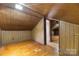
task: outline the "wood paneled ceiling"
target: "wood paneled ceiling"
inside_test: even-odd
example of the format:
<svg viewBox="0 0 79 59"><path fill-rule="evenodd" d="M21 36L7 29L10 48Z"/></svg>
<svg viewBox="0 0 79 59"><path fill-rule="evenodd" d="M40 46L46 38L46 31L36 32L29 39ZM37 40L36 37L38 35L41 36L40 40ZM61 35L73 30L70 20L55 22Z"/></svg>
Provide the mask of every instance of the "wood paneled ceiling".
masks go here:
<svg viewBox="0 0 79 59"><path fill-rule="evenodd" d="M23 6L23 10L21 10L15 9L15 3L10 4L8 3L4 4L6 3L2 4L0 4L0 28L3 30L32 30L35 26L43 17L43 16L42 15L45 15L47 14L52 6L52 4L25 4L25 6L21 5ZM37 13L33 12L31 9L32 9L37 12L39 13ZM24 7L26 6L30 7L28 8ZM41 14L42 14L41 16L40 14ZM30 8L30 9L29 10L29 8Z"/></svg>
<svg viewBox="0 0 79 59"><path fill-rule="evenodd" d="M63 4L55 16L51 18L55 18L56 19L65 21L77 24L79 24L79 4L75 3L77 4L72 3L74 4Z"/></svg>
<svg viewBox="0 0 79 59"><path fill-rule="evenodd" d="M54 9L56 8L52 8L57 4L50 3L49 5L48 3L46 4L47 3L43 4L39 3L41 4L32 4L28 3L30 4L26 3L28 4L25 3L20 5L23 6L23 10L19 10L15 8L15 3L2 3L4 4L0 4L0 28L4 30L32 30L35 26L43 17L44 16L46 16L50 14L48 13L52 10L50 9ZM58 10L57 9L57 13L50 18L52 18L60 20L62 20L74 23L79 24L79 15L78 17L79 13L79 4L62 4L61 8ZM52 12L51 12L52 14L54 13Z"/></svg>

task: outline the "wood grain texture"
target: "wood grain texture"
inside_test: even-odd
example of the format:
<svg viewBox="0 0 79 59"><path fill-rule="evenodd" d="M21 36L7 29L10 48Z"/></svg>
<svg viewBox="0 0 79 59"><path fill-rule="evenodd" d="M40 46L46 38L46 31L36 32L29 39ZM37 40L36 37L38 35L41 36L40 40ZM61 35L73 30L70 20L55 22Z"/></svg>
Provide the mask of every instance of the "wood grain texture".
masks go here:
<svg viewBox="0 0 79 59"><path fill-rule="evenodd" d="M44 17L41 15L47 16L49 13L49 11L52 15L51 14L52 18L65 21L77 24L79 24L79 15L78 17L79 13L79 4L71 3L73 4L62 4L59 9L58 8L60 7L55 7L57 6L56 5L58 4L50 3L51 4L47 3L43 4L42 3L38 4L33 4L29 3L31 4L27 3L27 5L25 2L25 6L22 5L24 9L23 10L19 10L15 8L15 3L10 4L8 3L2 3L4 4L0 4L0 25L1 29L12 30L32 30L35 26L40 20L41 19ZM54 11L57 12L53 17L53 15ZM36 11L36 12L31 11L33 10ZM52 12L50 12L51 10L52 8ZM58 9L57 11L54 9ZM32 10L30 10L31 8Z"/></svg>
<svg viewBox="0 0 79 59"><path fill-rule="evenodd" d="M3 6L4 7L0 7L1 8L0 11L0 25L1 29L6 30L32 30L37 23L38 23L41 18L35 17L23 12L13 9ZM27 10L27 12L28 12L28 11ZM30 12L30 11L29 10L29 12Z"/></svg>
<svg viewBox="0 0 79 59"><path fill-rule="evenodd" d="M29 40L27 41L20 42L18 43L8 44L4 46L3 45L1 49L0 47L0 55L3 56L51 56L55 55L54 49L48 46L45 46L38 43L30 40L29 42Z"/></svg>
<svg viewBox="0 0 79 59"><path fill-rule="evenodd" d="M65 4L63 4L56 14L53 18L65 21L77 24L79 24L79 15L78 17L79 13L79 4L71 3L67 4L69 3Z"/></svg>
<svg viewBox="0 0 79 59"><path fill-rule="evenodd" d="M79 39L78 41L79 37L79 25L74 24L62 21L60 21L60 52L61 50L60 55L78 55L78 50L79 46L78 48Z"/></svg>
<svg viewBox="0 0 79 59"><path fill-rule="evenodd" d="M25 6L22 5L23 8L23 10L19 10L15 8L15 5L16 3L11 3L9 4L9 3L3 3L3 4L0 4L0 7L1 9L0 9L0 27L1 27L1 29L3 29L3 30L32 30L35 26L42 19L43 16L39 15L42 14L42 15L46 15L49 11L51 9L52 6L52 4L25 4ZM35 11L39 12L40 14L37 13L32 11L31 9L33 9ZM25 6L27 6L25 7ZM28 7L29 6L29 7ZM27 8L26 7L27 7ZM29 9L30 8L30 9Z"/></svg>

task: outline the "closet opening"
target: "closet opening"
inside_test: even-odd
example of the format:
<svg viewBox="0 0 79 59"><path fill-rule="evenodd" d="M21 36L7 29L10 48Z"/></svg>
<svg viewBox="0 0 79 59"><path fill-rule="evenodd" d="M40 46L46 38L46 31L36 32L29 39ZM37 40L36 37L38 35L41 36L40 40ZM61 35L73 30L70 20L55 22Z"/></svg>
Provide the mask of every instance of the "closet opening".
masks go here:
<svg viewBox="0 0 79 59"><path fill-rule="evenodd" d="M53 42L59 44L59 21L54 20L50 20L50 42Z"/></svg>

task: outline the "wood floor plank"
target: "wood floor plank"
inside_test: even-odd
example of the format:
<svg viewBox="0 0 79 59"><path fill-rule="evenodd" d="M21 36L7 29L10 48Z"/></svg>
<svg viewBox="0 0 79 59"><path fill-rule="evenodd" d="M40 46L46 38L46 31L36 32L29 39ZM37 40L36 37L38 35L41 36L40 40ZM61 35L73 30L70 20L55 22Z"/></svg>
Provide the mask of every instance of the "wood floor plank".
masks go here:
<svg viewBox="0 0 79 59"><path fill-rule="evenodd" d="M51 56L55 55L54 49L51 47L42 45L34 41L28 40L29 41L25 41L17 43L8 44L4 46L1 47L3 48L0 48L0 55L3 56Z"/></svg>

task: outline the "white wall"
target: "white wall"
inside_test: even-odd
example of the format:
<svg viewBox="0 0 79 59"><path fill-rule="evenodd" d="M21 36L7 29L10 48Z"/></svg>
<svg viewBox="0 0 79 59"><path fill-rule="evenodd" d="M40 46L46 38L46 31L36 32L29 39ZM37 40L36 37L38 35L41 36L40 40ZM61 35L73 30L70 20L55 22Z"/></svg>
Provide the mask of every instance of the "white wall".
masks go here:
<svg viewBox="0 0 79 59"><path fill-rule="evenodd" d="M34 40L42 44L44 44L44 20L43 19L39 21L39 22L32 31L32 35Z"/></svg>
<svg viewBox="0 0 79 59"><path fill-rule="evenodd" d="M15 42L26 40L32 39L31 31L2 31L2 44L5 44Z"/></svg>
<svg viewBox="0 0 79 59"><path fill-rule="evenodd" d="M47 19L46 21L46 37L47 39L46 38L47 41L48 46L50 43L50 23Z"/></svg>

